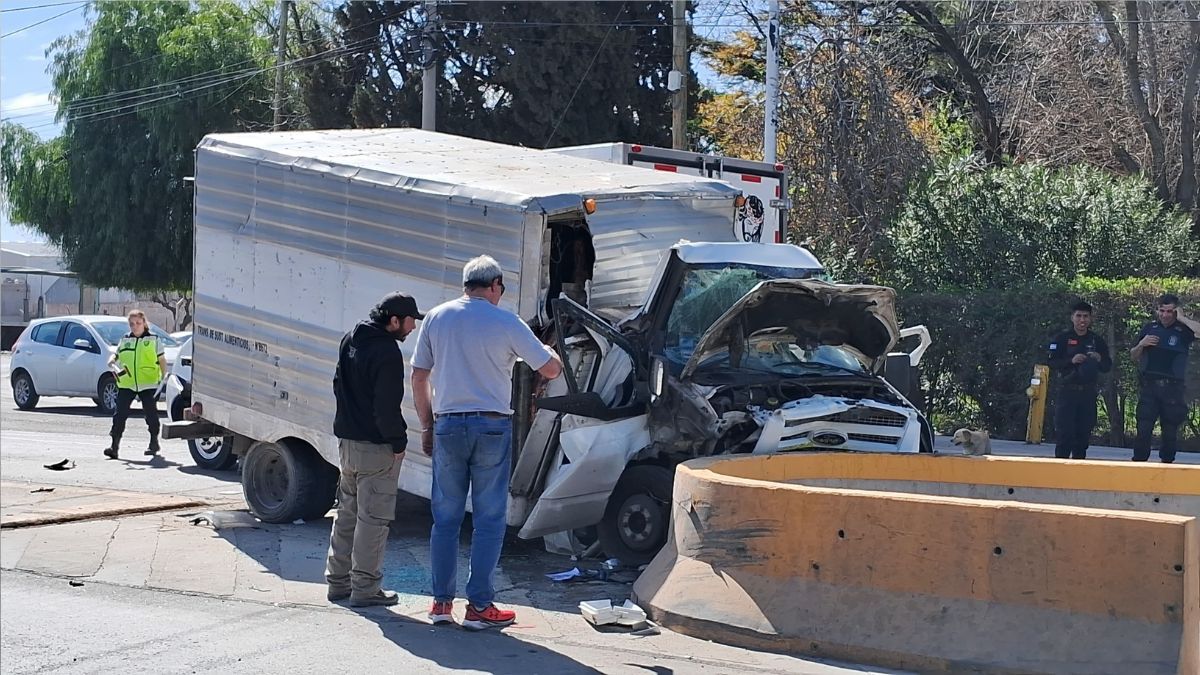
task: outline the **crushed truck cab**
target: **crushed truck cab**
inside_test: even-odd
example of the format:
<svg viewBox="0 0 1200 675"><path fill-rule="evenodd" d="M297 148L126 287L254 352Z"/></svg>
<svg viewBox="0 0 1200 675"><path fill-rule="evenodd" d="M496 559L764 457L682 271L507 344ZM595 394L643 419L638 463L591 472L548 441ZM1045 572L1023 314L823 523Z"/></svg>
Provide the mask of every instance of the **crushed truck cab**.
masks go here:
<svg viewBox="0 0 1200 675"><path fill-rule="evenodd" d="M538 400L533 433L527 440L513 482L517 504L530 507L519 535L531 537L598 524L606 553L638 561L657 551L666 532L658 518L669 497L671 469L681 461L709 455L816 450L887 452L932 451L932 428L908 398L878 374L901 336L894 312L895 293L887 287L829 284L817 259L799 247L733 243L679 243L666 252L644 304L628 318L610 323L566 297L555 301L555 323L565 339L561 349L567 374L557 392ZM641 492L632 492L621 505L612 499L626 497L619 484L633 466L657 467L667 471L640 471ZM545 476L543 489L525 474L536 471Z"/></svg>

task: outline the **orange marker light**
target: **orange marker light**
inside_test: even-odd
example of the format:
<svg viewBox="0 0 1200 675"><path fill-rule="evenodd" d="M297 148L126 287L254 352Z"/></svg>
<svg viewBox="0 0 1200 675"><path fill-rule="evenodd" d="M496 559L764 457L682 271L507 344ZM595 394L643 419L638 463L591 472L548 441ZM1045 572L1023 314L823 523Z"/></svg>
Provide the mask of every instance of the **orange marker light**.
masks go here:
<svg viewBox="0 0 1200 675"><path fill-rule="evenodd" d="M590 198L583 200L584 211L585 209L586 214L590 215L595 213L597 207L595 199Z"/></svg>

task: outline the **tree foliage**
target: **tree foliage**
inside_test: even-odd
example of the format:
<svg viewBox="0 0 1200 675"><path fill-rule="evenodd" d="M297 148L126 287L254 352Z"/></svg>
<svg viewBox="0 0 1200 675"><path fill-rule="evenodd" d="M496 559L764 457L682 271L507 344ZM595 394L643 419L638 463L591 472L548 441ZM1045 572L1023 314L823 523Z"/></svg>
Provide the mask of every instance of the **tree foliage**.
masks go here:
<svg viewBox="0 0 1200 675"><path fill-rule="evenodd" d="M440 7L440 26L429 25L419 3L390 1L376 3L346 2L335 11L335 31L305 49L311 51L337 46L346 52L335 61L315 65L302 74L302 97L315 126L361 127L420 126L423 38L431 39L439 51L438 131L533 147L556 146L618 140L661 145L670 143L670 100L666 85L671 63L671 2L461 2ZM321 28L313 23L307 33L318 34Z"/></svg>
<svg viewBox="0 0 1200 675"><path fill-rule="evenodd" d="M193 149L205 133L259 128L271 117L265 94L269 85L270 44L245 9L233 3L205 0L191 3L164 1L132 3L118 2L96 3L88 28L51 45L53 87L64 129L61 137L44 142L28 131L8 124L4 129L0 157L5 176L3 188L12 219L35 228L60 247L70 268L92 285L136 289L189 288L191 284L192 193L184 179L193 173Z"/></svg>
<svg viewBox="0 0 1200 675"><path fill-rule="evenodd" d="M1002 288L1021 283L1040 282L1066 283L1080 276L1111 278L1172 276L1185 273L1196 262L1187 215L1159 200L1149 184L1139 178L1115 179L1104 171L1080 166L1057 171L1033 164L986 170L961 162L935 172L912 189L887 237L890 249L883 277L903 289L918 290Z"/></svg>

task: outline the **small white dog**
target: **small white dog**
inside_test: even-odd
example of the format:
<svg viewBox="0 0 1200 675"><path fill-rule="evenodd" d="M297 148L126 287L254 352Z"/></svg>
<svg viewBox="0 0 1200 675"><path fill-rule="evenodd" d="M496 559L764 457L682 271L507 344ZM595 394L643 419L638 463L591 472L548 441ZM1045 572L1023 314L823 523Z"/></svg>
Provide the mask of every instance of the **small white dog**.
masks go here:
<svg viewBox="0 0 1200 675"><path fill-rule="evenodd" d="M963 428L956 431L952 438L953 444L961 447L964 455L969 455L974 456L991 454L990 437L986 431L979 431Z"/></svg>

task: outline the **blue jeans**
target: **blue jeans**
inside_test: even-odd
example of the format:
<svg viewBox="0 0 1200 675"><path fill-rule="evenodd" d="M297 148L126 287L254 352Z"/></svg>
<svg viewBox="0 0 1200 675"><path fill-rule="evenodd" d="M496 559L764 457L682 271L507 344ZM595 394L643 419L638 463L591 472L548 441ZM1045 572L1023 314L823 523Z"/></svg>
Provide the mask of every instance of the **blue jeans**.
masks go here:
<svg viewBox="0 0 1200 675"><path fill-rule="evenodd" d="M470 574L466 588L467 600L478 608L486 608L494 599L494 573L499 560L506 527L506 515L511 466L511 420L478 416L442 417L436 420L433 461L432 508L433 522L430 544L433 594L436 601L451 601L456 597L458 544L469 488L472 496L473 532L471 545Z"/></svg>

